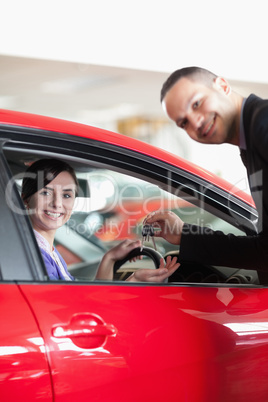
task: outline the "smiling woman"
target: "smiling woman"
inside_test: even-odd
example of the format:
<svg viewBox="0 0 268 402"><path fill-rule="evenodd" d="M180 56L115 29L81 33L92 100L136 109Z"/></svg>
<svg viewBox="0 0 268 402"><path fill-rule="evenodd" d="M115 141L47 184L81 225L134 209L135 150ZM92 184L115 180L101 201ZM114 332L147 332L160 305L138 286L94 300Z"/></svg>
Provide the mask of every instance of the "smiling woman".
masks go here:
<svg viewBox="0 0 268 402"><path fill-rule="evenodd" d="M32 164L25 173L22 186L22 198L29 215L50 279L58 279L71 280L75 279L68 273L66 263L53 245L56 232L56 230L68 221L71 215L78 189L78 182L74 170L66 163L59 160L43 159Z"/></svg>
<svg viewBox="0 0 268 402"><path fill-rule="evenodd" d="M75 279L68 271L66 263L54 245L56 231L61 227L70 219L78 191L79 184L74 171L72 167L65 162L55 159L42 159L32 164L25 173L22 185L22 197L34 230L35 235L43 257L49 278L53 280L66 280L71 281ZM113 268L116 261L125 258L129 252L135 248L140 246L140 241L125 240L107 252L101 261L96 276L97 279L113 279ZM131 281L153 281L160 282L164 280L173 273L179 266L175 259L168 258L166 265L162 259L159 270L153 270L142 269L132 275L128 280Z"/></svg>

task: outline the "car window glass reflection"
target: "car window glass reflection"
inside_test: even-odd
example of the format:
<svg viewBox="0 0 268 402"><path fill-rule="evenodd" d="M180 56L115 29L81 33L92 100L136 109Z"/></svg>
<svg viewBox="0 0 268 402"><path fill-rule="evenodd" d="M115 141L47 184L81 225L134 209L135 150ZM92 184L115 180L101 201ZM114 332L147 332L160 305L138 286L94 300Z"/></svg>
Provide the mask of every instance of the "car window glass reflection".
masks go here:
<svg viewBox="0 0 268 402"><path fill-rule="evenodd" d="M57 248L59 248L64 256L73 275L93 280L99 261L103 253L126 238L135 240L140 239L143 219L149 212L159 209L170 209L189 222L199 225L206 225L216 230L221 230L227 233L233 233L242 234L242 232L212 214L197 207L185 199L177 197L161 189L156 185L140 179L109 170L95 169L89 173L83 174L78 174L78 178L86 179L89 184L90 198L78 198L74 207L74 211L71 218L65 226L57 232L56 239ZM121 269L122 274L120 278L127 277L126 273L145 265L153 265L145 258L142 262L130 263L125 264ZM172 245L161 238L156 238L156 248L163 255L175 249ZM147 246L153 246L148 242Z"/></svg>
<svg viewBox="0 0 268 402"><path fill-rule="evenodd" d="M94 281L101 260L105 253L127 238L134 241L141 239L142 224L145 217L150 212L161 209L170 209L189 223L204 226L227 233L242 234L242 232L210 213L192 204L190 200L173 195L154 184L127 174L123 174L112 170L92 167L85 172L80 170L76 173L79 184L79 191L74 203L73 209L70 219L61 227L57 229L54 244L66 263L70 273L74 278L84 281ZM146 257L135 262L128 262L123 265L113 278L115 280L125 280L134 272L142 268L155 268L151 260ZM170 253L179 253L179 247L175 247L161 238L155 238L157 251L164 256ZM17 185L21 190L21 179L17 179ZM152 248L152 244L145 242L145 246Z"/></svg>

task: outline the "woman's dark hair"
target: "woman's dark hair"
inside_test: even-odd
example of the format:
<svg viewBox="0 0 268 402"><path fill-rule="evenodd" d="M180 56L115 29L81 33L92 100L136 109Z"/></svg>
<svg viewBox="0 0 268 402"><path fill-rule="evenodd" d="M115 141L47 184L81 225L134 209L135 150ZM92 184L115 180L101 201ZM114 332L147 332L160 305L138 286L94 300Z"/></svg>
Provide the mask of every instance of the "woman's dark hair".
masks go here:
<svg viewBox="0 0 268 402"><path fill-rule="evenodd" d="M55 159L42 159L33 163L25 172L22 185L22 198L24 202L26 200L38 191L46 186L58 176L62 172L67 172L71 175L75 182L76 186L76 195L77 197L78 189L79 185L74 170L70 165L63 161Z"/></svg>
<svg viewBox="0 0 268 402"><path fill-rule="evenodd" d="M173 72L164 83L162 87L160 100L162 102L167 93L175 84L177 82L182 78L186 77L191 80L193 81L197 81L202 82L209 86L212 86L213 82L217 76L218 75L216 75L210 71L200 67L196 67L195 66L191 67L187 67L179 69Z"/></svg>

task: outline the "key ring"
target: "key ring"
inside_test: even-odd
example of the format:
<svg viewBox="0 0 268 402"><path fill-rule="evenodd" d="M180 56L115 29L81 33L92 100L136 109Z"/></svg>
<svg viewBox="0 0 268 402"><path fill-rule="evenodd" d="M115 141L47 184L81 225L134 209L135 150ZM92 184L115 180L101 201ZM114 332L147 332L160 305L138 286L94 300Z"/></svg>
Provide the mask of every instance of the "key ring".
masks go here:
<svg viewBox="0 0 268 402"><path fill-rule="evenodd" d="M155 250L158 251L157 250L154 238L154 230L153 226L145 223L143 226L142 231L141 249L141 251L143 250L144 242L147 241L149 242L150 238L151 237L153 244Z"/></svg>

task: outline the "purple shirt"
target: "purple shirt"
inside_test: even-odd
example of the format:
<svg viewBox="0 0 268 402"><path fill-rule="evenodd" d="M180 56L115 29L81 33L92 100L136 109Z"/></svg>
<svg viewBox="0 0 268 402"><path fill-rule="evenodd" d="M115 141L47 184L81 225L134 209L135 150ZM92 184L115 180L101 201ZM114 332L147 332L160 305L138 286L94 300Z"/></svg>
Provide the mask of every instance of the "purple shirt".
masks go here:
<svg viewBox="0 0 268 402"><path fill-rule="evenodd" d="M38 232L34 230L37 242L40 248L41 253L44 261L49 279L54 280L58 280L73 281L74 277L68 272L67 266L64 260L60 254L54 246L51 253L49 242Z"/></svg>

